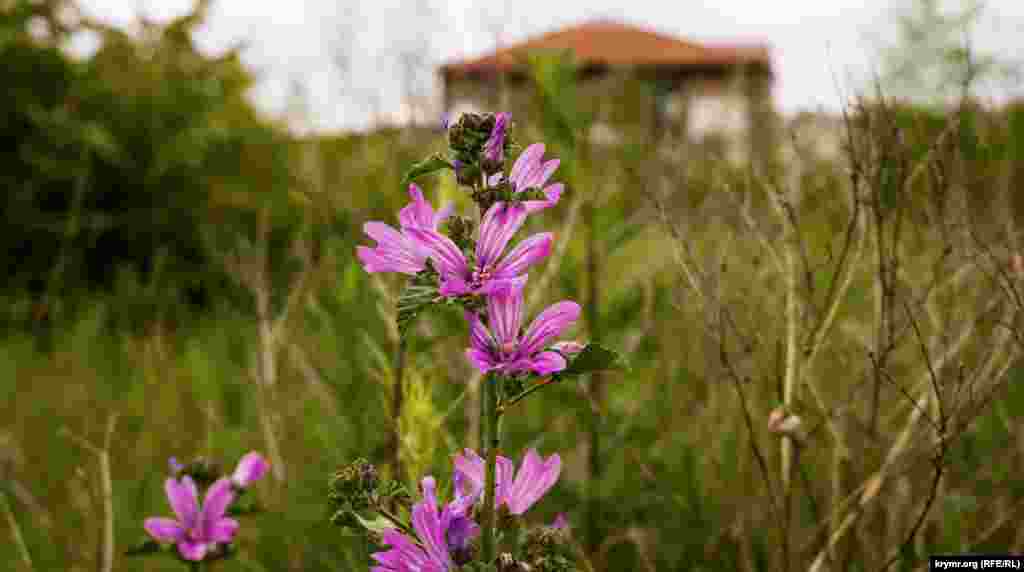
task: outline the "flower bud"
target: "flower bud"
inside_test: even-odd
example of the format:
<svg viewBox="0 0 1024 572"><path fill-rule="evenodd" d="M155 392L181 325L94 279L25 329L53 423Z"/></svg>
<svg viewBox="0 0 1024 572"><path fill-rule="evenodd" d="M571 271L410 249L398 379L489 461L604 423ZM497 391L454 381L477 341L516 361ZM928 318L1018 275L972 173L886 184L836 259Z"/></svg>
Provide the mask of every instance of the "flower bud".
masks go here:
<svg viewBox="0 0 1024 572"><path fill-rule="evenodd" d="M506 112L496 114L494 126L487 140L484 145L480 163L483 171L489 175L498 173L503 169L507 143L506 136L507 126L510 114Z"/></svg>
<svg viewBox="0 0 1024 572"><path fill-rule="evenodd" d="M472 244L472 236L474 228L474 224L472 220L466 217L455 215L447 219L446 223L448 235L451 239L460 249L467 250L471 248Z"/></svg>
<svg viewBox="0 0 1024 572"><path fill-rule="evenodd" d="M782 407L778 407L770 413L768 423L768 428L770 432L783 435L795 436L797 432L802 425L802 421L800 417L786 412Z"/></svg>
<svg viewBox="0 0 1024 572"><path fill-rule="evenodd" d="M1018 253L1011 256L1010 261L1010 268L1014 277L1018 279L1024 278L1024 256Z"/></svg>

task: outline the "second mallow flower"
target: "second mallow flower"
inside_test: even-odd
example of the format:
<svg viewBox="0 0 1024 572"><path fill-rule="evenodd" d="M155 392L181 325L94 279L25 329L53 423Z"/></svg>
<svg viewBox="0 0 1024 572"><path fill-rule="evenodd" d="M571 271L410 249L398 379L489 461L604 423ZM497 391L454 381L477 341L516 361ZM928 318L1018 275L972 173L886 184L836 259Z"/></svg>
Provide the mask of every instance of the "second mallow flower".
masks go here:
<svg viewBox="0 0 1024 572"><path fill-rule="evenodd" d="M563 370L567 365L565 358L559 352L548 349L546 345L579 319L581 307L573 301L561 301L550 306L541 312L521 335L524 280L503 285L487 297L487 313L489 324L485 326L478 314L468 311L464 314L470 325L470 347L466 351L467 357L479 371L486 373L492 371L505 374L532 372L538 375L546 375ZM561 350L564 346L555 346Z"/></svg>
<svg viewBox="0 0 1024 572"><path fill-rule="evenodd" d="M508 243L525 221L527 214L524 206L516 204L499 203L493 205L485 214L480 225L475 251L475 263L471 264L463 253L451 239L429 228L411 228L407 230L409 236L430 248L432 258L441 275L439 294L449 297L471 294L487 294L522 276L527 269L550 254L553 235L548 232L535 234L525 239L509 252L502 256Z"/></svg>
<svg viewBox="0 0 1024 572"><path fill-rule="evenodd" d="M518 471L515 471L513 460L498 455L496 469L496 484L495 507L506 506L512 515L522 515L553 487L560 475L561 461L559 454L553 454L546 459L542 458L535 449L530 448L526 453ZM485 461L474 451L468 448L454 458L455 471L464 496L484 497L481 493L485 485Z"/></svg>
<svg viewBox="0 0 1024 572"><path fill-rule="evenodd" d="M456 489L455 499L443 507L439 506L436 491L436 483L433 477L427 476L421 482L423 496L421 501L413 506L411 516L412 526L418 538L412 538L395 529L385 530L382 534L382 541L389 549L371 554L372 558L381 565L372 568L372 572L446 572L465 562L470 541L479 534L479 526L469 517L468 512L476 497L463 495Z"/></svg>

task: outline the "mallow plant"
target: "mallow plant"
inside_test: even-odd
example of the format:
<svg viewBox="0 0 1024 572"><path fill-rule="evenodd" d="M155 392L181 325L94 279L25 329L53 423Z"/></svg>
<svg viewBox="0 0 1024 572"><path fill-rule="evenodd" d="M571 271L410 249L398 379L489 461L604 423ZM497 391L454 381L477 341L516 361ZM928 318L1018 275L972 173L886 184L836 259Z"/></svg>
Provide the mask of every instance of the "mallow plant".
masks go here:
<svg viewBox="0 0 1024 572"><path fill-rule="evenodd" d="M413 494L400 482L382 478L374 465L360 458L336 472L330 480L329 503L334 524L366 532L377 547L368 566L372 572L523 571L553 572L577 569L567 534L568 524L563 514L549 525L529 527L523 517L556 484L562 468L560 455L528 449L517 462L500 454L502 421L515 404L553 383L595 371L624 367L617 353L597 345L559 339L580 317L580 305L568 299L553 304L528 321L523 314L523 293L529 286L528 272L549 256L554 236L546 231L515 241L528 216L558 204L565 185L550 181L559 166L559 159L544 159L545 145L537 142L525 148L505 172L516 143L512 140L510 114L467 114L445 124L450 152L436 155L414 165L405 180L411 201L398 214L398 229L383 222L366 222L363 229L374 245L357 247L357 256L366 272L397 272L410 277L397 305L397 323L402 337L411 336L410 323L431 306L460 308L467 327L465 357L483 376L480 415L482 452L466 448L454 457L451 476L440 481L432 475L423 476ZM454 213L450 204L436 210L414 181L416 177L449 169L479 208L479 222Z"/></svg>
<svg viewBox="0 0 1024 572"><path fill-rule="evenodd" d="M259 452L250 452L242 457L231 475L222 475L218 465L202 457L188 464L179 463L173 456L169 461L169 474L164 482L164 491L173 516L155 516L144 519L143 527L148 536L147 540L125 553L130 556L165 554L174 557L193 570L200 570L205 563L228 558L234 554L234 538L240 526L236 516L258 512L256 504L240 502L250 485L264 476L270 465Z"/></svg>

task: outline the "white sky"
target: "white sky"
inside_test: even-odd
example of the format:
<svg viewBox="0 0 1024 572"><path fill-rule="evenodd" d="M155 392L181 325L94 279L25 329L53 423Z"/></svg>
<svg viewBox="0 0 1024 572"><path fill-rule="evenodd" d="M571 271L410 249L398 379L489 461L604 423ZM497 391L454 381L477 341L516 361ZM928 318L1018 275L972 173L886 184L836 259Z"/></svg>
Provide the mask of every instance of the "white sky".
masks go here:
<svg viewBox="0 0 1024 572"><path fill-rule="evenodd" d="M283 113L293 81L303 85L312 124L318 129L365 127L370 115L366 94L377 94L381 110L394 113L400 108L400 83L394 55L402 42L429 42L433 46L428 56L434 62L487 53L500 41L506 44L595 17L611 18L688 39L711 41L755 41L771 43L776 74L776 105L784 112L821 108L838 110L846 96L862 89L879 64L879 49L896 39L895 17L905 11L908 0L889 2L881 0L715 0L714 5L658 0L630 0L628 12L620 1L592 0L517 0L513 2L454 0L444 3L439 0L214 0L213 13L197 40L213 54L243 39L248 45L243 58L262 77L253 99L269 113ZM1024 62L1024 0L989 0L975 37L976 47L1010 59ZM187 11L191 0L79 0L87 14L129 28L136 14L163 21ZM350 39L356 47L355 85L346 85L334 70L330 51L347 29L356 31ZM996 98L1024 94L1019 84L992 89L983 95ZM409 17L411 6L430 5L435 17Z"/></svg>

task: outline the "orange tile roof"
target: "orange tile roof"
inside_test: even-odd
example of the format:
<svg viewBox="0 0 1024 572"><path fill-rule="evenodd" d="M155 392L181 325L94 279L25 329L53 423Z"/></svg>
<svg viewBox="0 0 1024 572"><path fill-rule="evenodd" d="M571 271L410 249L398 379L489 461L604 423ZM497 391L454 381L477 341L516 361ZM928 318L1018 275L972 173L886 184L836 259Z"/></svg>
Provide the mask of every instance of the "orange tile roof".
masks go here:
<svg viewBox="0 0 1024 572"><path fill-rule="evenodd" d="M560 50L571 49L580 63L614 65L734 65L744 63L754 63L770 66L769 47L763 44L743 45L705 45L675 38L637 27L608 21L595 21L548 33L524 42L502 48L480 58L448 62L440 67L443 72L456 74L491 71L505 71L520 66L522 55L535 50Z"/></svg>

